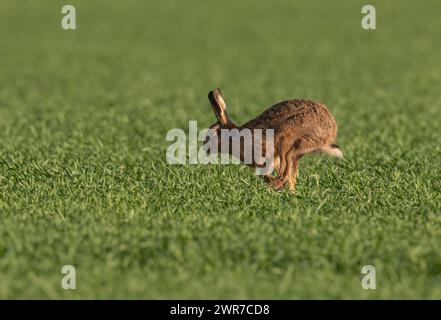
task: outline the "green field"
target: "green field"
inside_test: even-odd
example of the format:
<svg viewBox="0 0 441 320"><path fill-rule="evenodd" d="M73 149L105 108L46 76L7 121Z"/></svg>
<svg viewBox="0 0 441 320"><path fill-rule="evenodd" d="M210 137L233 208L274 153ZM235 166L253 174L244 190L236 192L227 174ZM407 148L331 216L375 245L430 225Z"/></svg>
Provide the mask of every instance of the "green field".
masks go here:
<svg viewBox="0 0 441 320"><path fill-rule="evenodd" d="M168 1L29 1L1 0L0 11L0 298L232 298L313 298L441 298L441 1L233 1L172 0ZM168 165L164 154L170 144L164 137L171 128L188 129L188 120L197 120L200 130L216 121L207 98L208 90L221 87L233 120L244 124L274 102L301 97L323 101L339 123L338 143L346 153L343 161L316 154L302 159L296 194L272 191L245 165ZM360 27L362 5L369 3L377 7L377 30L367 32ZM77 11L77 30L63 30L60 25L63 4L73 4ZM62 265L76 266L77 290L63 290L60 286ZM375 265L377 290L364 290L360 285L362 265Z"/></svg>

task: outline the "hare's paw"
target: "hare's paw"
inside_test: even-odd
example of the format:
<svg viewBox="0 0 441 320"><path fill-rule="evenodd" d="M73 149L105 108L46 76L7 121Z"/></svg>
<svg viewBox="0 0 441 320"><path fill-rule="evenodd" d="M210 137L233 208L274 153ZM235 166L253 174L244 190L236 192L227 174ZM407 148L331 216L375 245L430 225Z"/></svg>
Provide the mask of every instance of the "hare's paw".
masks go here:
<svg viewBox="0 0 441 320"><path fill-rule="evenodd" d="M276 179L276 177L271 175L264 175L263 178L265 181L265 182L269 183L273 183Z"/></svg>
<svg viewBox="0 0 441 320"><path fill-rule="evenodd" d="M284 187L284 186L286 183L287 182L285 178L281 177L283 178L275 178L273 182L272 181L272 185L275 190L279 190Z"/></svg>

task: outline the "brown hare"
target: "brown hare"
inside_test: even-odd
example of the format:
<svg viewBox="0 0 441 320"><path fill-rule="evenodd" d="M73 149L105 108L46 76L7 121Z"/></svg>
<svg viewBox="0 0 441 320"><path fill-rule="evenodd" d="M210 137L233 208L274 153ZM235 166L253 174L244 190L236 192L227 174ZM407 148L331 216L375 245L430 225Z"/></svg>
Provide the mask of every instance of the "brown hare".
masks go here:
<svg viewBox="0 0 441 320"><path fill-rule="evenodd" d="M334 143L337 135L337 123L326 107L322 103L301 99L289 100L277 103L269 108L254 119L240 126L235 125L228 116L225 102L221 94L220 88L210 92L208 97L217 118L217 122L209 128L210 135L220 136L222 129L236 129L240 131L249 128L253 133L255 129L274 129L273 149L274 155L272 169L263 176L267 182L277 190L288 184L290 191L295 191L299 160L306 154L317 151L321 151L333 156L342 158L343 154L341 149ZM263 151L268 150L265 136L261 141ZM241 161L243 148L241 145L239 157ZM254 160L250 165L254 167L259 166ZM277 172L277 176L272 175L274 168ZM231 148L227 152L231 154Z"/></svg>

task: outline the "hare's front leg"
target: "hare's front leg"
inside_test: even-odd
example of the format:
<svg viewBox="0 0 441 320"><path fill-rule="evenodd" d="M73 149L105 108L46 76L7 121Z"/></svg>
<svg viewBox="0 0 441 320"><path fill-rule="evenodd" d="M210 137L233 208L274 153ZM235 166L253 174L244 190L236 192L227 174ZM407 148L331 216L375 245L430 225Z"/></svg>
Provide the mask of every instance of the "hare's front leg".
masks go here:
<svg viewBox="0 0 441 320"><path fill-rule="evenodd" d="M274 158L271 166L268 167L272 169L270 169L265 173L264 173L263 177L266 182L271 184L276 180L276 176L273 176L274 171L279 172L280 161L280 157L279 156L275 156Z"/></svg>

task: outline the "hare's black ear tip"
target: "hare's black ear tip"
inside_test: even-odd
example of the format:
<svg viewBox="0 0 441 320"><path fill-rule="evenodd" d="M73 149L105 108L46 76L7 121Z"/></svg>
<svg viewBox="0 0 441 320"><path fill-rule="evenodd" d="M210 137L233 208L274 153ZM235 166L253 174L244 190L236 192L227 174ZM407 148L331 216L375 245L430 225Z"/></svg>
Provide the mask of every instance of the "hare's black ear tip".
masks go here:
<svg viewBox="0 0 441 320"><path fill-rule="evenodd" d="M214 97L214 91L210 91L208 94L208 98L211 102L215 100Z"/></svg>
<svg viewBox="0 0 441 320"><path fill-rule="evenodd" d="M221 92L220 88L213 90L209 92L208 97L211 103L216 104L219 97L222 97Z"/></svg>

